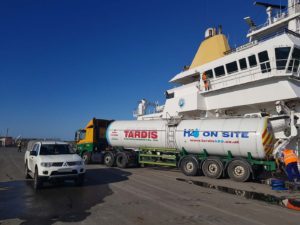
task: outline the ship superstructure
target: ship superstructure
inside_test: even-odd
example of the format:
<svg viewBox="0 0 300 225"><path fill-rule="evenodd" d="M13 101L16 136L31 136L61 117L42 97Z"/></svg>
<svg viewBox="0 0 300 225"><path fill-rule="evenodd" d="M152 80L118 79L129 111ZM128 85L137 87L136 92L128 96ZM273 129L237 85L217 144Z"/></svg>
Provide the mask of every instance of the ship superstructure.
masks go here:
<svg viewBox="0 0 300 225"><path fill-rule="evenodd" d="M300 20L300 4L298 0L287 0L287 6L256 2L254 3L266 8L267 22L257 27L250 17L244 17L250 28L247 35L249 42L234 49L230 49L226 36L222 33L222 29L210 28L205 32L205 39L201 44L190 66L184 68L184 70L173 77L170 81L178 87L165 91L166 103L161 106L150 103L143 98L135 114L138 120L161 119L166 119L174 123L178 120L184 119L205 118L252 117L260 117L267 116L274 118L273 127L277 131L276 138L284 138L297 135L297 118L300 118ZM155 112L147 114L147 106L154 106ZM205 72L209 88L205 88L205 83L202 78ZM291 128L288 132L284 128L287 124L291 124Z"/></svg>

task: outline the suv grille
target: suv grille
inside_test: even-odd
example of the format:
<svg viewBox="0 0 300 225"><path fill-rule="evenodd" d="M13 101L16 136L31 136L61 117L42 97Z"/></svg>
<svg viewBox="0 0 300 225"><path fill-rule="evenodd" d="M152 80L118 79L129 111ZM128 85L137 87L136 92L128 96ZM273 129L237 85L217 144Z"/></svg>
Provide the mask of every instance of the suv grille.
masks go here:
<svg viewBox="0 0 300 225"><path fill-rule="evenodd" d="M76 165L76 162L67 162L67 163L69 166L73 166Z"/></svg>
<svg viewBox="0 0 300 225"><path fill-rule="evenodd" d="M56 162L51 164L53 165L51 166L56 167L61 167L63 164L63 162Z"/></svg>

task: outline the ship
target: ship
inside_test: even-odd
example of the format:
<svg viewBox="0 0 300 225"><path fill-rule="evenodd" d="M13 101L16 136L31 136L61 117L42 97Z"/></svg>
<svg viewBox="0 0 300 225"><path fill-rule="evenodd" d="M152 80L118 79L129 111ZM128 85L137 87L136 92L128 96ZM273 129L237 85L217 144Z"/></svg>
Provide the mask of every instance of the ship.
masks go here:
<svg viewBox="0 0 300 225"><path fill-rule="evenodd" d="M142 99L133 114L139 120L155 120L159 119L168 120L171 127L183 119L207 119L241 117L269 117L277 140L286 140L286 144L298 138L298 127L300 123L300 23L300 0L288 0L285 5L281 5L259 2L254 2L254 5L264 7L266 11L266 22L258 26L250 16L244 18L249 30L246 35L248 42L235 48L230 48L227 37L223 34L221 25L217 28L208 28L205 32L204 39L201 43L190 65L185 67L169 81L177 87L165 91L166 100L164 105ZM152 107L153 111L149 113Z"/></svg>

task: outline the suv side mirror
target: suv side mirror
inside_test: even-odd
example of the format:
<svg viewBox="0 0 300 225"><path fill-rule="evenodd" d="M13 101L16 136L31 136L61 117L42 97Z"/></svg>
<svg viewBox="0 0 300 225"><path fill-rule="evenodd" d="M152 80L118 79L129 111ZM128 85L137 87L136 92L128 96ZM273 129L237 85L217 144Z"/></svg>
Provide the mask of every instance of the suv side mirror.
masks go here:
<svg viewBox="0 0 300 225"><path fill-rule="evenodd" d="M30 154L32 156L37 156L37 152L35 151L31 151Z"/></svg>

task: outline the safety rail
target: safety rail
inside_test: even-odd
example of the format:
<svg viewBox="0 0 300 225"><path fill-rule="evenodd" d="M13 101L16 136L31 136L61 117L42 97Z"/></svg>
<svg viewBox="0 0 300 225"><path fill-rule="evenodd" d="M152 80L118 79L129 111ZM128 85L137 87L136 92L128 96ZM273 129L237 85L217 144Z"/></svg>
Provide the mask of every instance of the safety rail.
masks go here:
<svg viewBox="0 0 300 225"><path fill-rule="evenodd" d="M284 9L286 10L281 10L277 15L271 18L271 19L272 22L270 24L268 19L265 23L264 23L257 26L254 26L249 29L248 34L250 34L255 31L259 30L268 26L271 25L276 22L276 23L295 14L296 14L296 12L295 7L297 7L299 6L299 2L296 6L294 6Z"/></svg>
<svg viewBox="0 0 300 225"><path fill-rule="evenodd" d="M277 66L276 62L280 62L284 59L277 60L271 60L261 63L257 66L237 73L231 74L227 74L227 75L209 80L210 85L210 89L206 91L205 90L203 82L202 81L200 85L202 93L207 93L224 88L239 85L244 83L255 82L255 81L272 77L285 76L291 76L295 77L300 78L300 60L295 59L287 60L283 60L287 62L286 63L283 70L279 70Z"/></svg>
<svg viewBox="0 0 300 225"><path fill-rule="evenodd" d="M257 40L241 45L237 47L224 52L225 55L229 55L233 53L239 52L253 47L264 42L274 38L280 36L284 34L289 34L294 36L298 38L300 38L300 34L292 31L286 28L283 28L278 31L268 35L262 37Z"/></svg>

